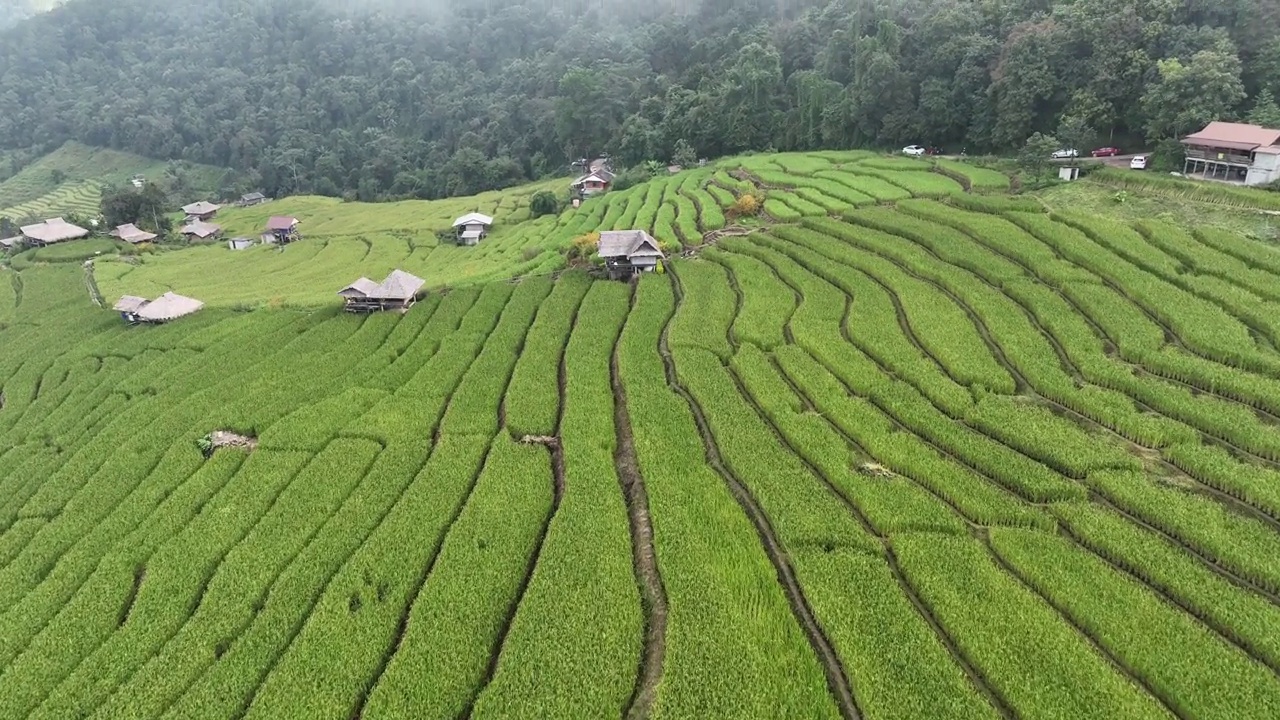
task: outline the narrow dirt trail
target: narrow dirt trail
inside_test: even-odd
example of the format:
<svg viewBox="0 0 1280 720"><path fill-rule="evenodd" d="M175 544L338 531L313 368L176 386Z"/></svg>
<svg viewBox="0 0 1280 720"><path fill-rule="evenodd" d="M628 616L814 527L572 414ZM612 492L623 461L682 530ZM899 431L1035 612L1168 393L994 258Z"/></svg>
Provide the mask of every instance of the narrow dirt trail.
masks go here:
<svg viewBox="0 0 1280 720"><path fill-rule="evenodd" d="M668 609L668 600L657 559L647 492L639 466L629 416L625 391L620 378L618 359L621 332L612 354L610 371L614 402L616 442L615 465L628 511L634 569L642 600L646 629L640 669L626 713L627 720L641 720L649 716L656 698L665 656ZM633 285L632 294L633 306L635 289Z"/></svg>

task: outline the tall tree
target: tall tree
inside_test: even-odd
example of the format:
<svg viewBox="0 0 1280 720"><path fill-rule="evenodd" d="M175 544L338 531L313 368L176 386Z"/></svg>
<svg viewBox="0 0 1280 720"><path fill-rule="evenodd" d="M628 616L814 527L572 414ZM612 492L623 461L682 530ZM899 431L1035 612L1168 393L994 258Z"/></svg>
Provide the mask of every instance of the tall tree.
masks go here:
<svg viewBox="0 0 1280 720"><path fill-rule="evenodd" d="M1149 86L1142 99L1142 105L1147 118L1145 130L1150 138L1177 137L1199 128L1210 121L1229 117L1236 106L1246 97L1240 77L1241 67L1239 60L1234 54L1216 50L1204 50L1196 53L1187 65L1175 58L1163 60L1158 63L1159 78Z"/></svg>

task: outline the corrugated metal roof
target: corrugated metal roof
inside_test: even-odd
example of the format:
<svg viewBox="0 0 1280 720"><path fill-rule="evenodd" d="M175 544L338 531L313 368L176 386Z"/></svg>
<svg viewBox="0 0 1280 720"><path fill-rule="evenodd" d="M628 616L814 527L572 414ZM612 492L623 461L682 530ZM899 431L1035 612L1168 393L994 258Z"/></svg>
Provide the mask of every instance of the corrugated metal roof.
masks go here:
<svg viewBox="0 0 1280 720"><path fill-rule="evenodd" d="M483 234L481 230L466 230L461 234L461 238L466 239L478 239Z"/></svg>
<svg viewBox="0 0 1280 720"><path fill-rule="evenodd" d="M1229 149L1251 150L1260 146L1268 146L1280 144L1280 130L1266 128L1250 124L1222 122L1211 122L1204 129L1183 138L1182 142L1187 144L1204 145Z"/></svg>
<svg viewBox="0 0 1280 720"><path fill-rule="evenodd" d="M454 228L465 225L474 224L481 224L486 226L490 226L494 223L494 218L480 213L473 212L460 217L455 220L453 224Z"/></svg>
<svg viewBox="0 0 1280 720"><path fill-rule="evenodd" d="M297 218L280 216L273 216L269 218L266 226L268 231L283 231L291 229L300 222Z"/></svg>

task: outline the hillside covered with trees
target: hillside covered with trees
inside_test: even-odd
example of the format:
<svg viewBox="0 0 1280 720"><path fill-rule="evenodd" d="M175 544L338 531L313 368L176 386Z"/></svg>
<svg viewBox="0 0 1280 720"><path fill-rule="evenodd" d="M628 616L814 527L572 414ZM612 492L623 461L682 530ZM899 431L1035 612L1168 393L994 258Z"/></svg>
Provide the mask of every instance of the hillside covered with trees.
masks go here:
<svg viewBox="0 0 1280 720"><path fill-rule="evenodd" d="M625 165L676 156L678 146L705 158L753 150L801 150L924 143L971 153L1012 150L1034 132L1128 144L1155 142L1222 116L1280 125L1280 9L1270 0L976 0L710 0L642 5L614 0L516 0L500 3L465 0L440 8L406 9L376 0L349 5L312 0L76 0L0 32L0 150L52 149L69 139L145 155L235 168L245 173L245 183L273 194L314 193L373 199L471 194L565 171L572 159L610 151Z"/></svg>

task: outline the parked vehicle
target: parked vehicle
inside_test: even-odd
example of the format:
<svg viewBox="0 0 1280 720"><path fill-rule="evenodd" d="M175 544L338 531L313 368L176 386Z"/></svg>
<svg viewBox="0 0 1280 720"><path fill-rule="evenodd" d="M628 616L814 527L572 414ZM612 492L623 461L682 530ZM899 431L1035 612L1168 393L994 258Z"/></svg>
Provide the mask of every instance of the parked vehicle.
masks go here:
<svg viewBox="0 0 1280 720"><path fill-rule="evenodd" d="M1091 155L1096 158L1105 157L1111 157L1121 155L1122 151L1118 148L1114 147L1104 147L1095 149L1091 153Z"/></svg>
<svg viewBox="0 0 1280 720"><path fill-rule="evenodd" d="M917 145L909 145L902 149L903 154L914 157L922 157L926 152L924 147Z"/></svg>
<svg viewBox="0 0 1280 720"><path fill-rule="evenodd" d="M1059 149L1051 154L1052 159L1069 159L1076 158L1080 155L1076 149Z"/></svg>
<svg viewBox="0 0 1280 720"><path fill-rule="evenodd" d="M1147 167L1147 160L1146 156L1139 155L1132 158L1130 162L1130 169L1135 170L1145 170Z"/></svg>

